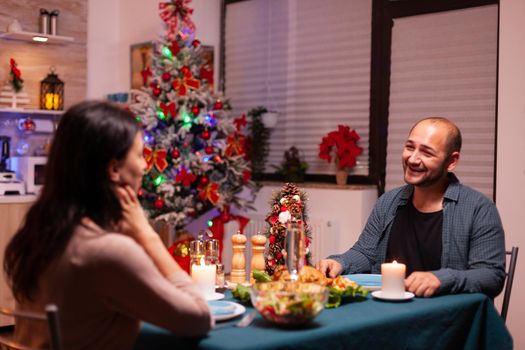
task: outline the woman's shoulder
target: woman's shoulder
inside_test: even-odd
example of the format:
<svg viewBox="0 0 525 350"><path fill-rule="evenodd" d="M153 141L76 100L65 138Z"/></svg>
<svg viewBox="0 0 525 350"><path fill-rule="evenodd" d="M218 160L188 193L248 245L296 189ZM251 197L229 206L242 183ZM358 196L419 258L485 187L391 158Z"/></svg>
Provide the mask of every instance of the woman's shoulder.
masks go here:
<svg viewBox="0 0 525 350"><path fill-rule="evenodd" d="M84 225L79 225L76 229L69 247L68 251L72 261L77 264L86 265L114 263L131 262L136 259L141 259L147 257L146 253L138 243L130 237L119 233L105 231L97 227L95 228Z"/></svg>

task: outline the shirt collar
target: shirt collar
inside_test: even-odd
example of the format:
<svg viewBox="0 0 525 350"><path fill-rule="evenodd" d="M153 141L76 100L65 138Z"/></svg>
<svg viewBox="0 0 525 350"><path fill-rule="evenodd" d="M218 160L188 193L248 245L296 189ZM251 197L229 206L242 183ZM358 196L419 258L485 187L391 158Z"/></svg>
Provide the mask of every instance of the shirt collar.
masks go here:
<svg viewBox="0 0 525 350"><path fill-rule="evenodd" d="M449 172L447 175L449 182L449 184L445 192L444 197L449 200L457 201L459 197L460 188L460 184L459 180L454 173ZM403 187L403 188L400 194L400 200L404 203L410 199L413 193L414 187L411 185L407 185Z"/></svg>

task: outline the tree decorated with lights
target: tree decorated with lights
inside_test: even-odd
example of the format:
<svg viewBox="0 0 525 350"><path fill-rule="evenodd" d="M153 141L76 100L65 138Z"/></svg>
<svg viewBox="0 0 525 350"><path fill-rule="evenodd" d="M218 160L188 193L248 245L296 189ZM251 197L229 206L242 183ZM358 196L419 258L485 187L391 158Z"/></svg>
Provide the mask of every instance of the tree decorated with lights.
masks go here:
<svg viewBox="0 0 525 350"><path fill-rule="evenodd" d="M230 221L229 209L231 204L240 209L247 209L254 194L255 185L251 180L251 170L246 159L246 138L242 132L246 127L246 116L235 118L231 115L229 101L220 94L214 93L210 85L212 78L201 57L201 43L195 39L195 26L190 17L193 11L189 6L190 0L173 0L159 4L159 13L166 26L166 32L154 46L152 65L148 70L149 84L140 91L133 91L134 100L129 107L143 124L145 145L144 154L148 166L139 195L144 208L153 219L169 221L179 230L193 219L214 207L218 208L223 222ZM245 186L251 189L252 197L248 199L238 196Z"/></svg>

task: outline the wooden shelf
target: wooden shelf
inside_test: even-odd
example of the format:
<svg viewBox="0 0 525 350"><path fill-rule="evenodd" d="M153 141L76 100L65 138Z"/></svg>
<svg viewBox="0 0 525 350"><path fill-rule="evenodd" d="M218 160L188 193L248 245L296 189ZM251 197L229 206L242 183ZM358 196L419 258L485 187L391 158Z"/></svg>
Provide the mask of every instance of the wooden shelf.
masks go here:
<svg viewBox="0 0 525 350"><path fill-rule="evenodd" d="M38 33L21 31L19 32L6 32L0 33L0 39L16 40L23 41L32 42L42 44L62 44L69 43L74 41L73 37L60 36L56 35L50 35ZM33 40L34 37L38 37L47 38L47 41L43 42Z"/></svg>
<svg viewBox="0 0 525 350"><path fill-rule="evenodd" d="M32 114L52 115L57 116L63 114L64 112L63 110L59 111L50 110L32 109L18 109L4 108L0 108L0 113L4 113L31 114Z"/></svg>

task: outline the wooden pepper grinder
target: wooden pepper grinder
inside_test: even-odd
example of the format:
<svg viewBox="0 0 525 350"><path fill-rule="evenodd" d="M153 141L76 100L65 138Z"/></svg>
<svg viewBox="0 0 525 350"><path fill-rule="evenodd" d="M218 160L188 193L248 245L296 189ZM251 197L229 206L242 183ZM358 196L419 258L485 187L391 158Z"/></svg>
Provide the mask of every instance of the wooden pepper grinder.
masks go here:
<svg viewBox="0 0 525 350"><path fill-rule="evenodd" d="M252 255L251 264L250 283L254 284L255 282L253 277L253 273L254 269L261 271L264 271L266 267L265 264L265 260L264 253L265 251L266 237L259 232L257 235L252 236L251 240L252 244Z"/></svg>
<svg viewBox="0 0 525 350"><path fill-rule="evenodd" d="M232 266L231 275L231 282L236 283L246 283L246 268L245 251L246 237L238 231L238 233L232 236L232 246L233 250L232 261L231 268Z"/></svg>

